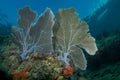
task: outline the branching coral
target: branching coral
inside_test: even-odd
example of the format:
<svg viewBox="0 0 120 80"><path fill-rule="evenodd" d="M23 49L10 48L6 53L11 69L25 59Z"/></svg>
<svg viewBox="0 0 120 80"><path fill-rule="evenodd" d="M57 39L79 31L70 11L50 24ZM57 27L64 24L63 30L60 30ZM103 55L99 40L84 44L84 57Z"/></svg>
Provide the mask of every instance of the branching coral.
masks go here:
<svg viewBox="0 0 120 80"><path fill-rule="evenodd" d="M55 45L55 51L59 54L58 59L64 61L66 64L66 66L70 65L69 62L69 57L71 57L76 67L80 67L78 68L85 70L87 65L87 62L85 57L81 49L79 48L82 48L86 50L90 55L94 55L97 50L96 44L95 43L95 39L90 35L87 23L85 21L81 21L79 18L79 17L74 8L69 8L71 9L60 9L57 14L57 18L54 26Z"/></svg>
<svg viewBox="0 0 120 80"><path fill-rule="evenodd" d="M18 14L19 12L20 18L18 19L18 23L19 27L13 27L13 31L12 35L11 35L14 42L21 47L22 51L21 57L23 61L24 60L27 53L34 52L38 52L42 54L49 54L53 51L52 44L52 28L54 24L54 16L51 10L48 7L46 10L38 19L36 22L37 23L32 24L36 16L36 13L33 11L28 7L23 7L25 8L19 9Z"/></svg>

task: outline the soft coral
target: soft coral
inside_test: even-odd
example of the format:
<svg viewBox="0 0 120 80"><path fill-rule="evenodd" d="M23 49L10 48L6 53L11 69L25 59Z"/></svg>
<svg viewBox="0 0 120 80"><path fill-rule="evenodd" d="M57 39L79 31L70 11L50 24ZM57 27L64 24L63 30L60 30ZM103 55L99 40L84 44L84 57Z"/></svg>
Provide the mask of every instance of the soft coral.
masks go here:
<svg viewBox="0 0 120 80"><path fill-rule="evenodd" d="M13 73L13 80L19 80L20 77L22 80L23 80L29 75L27 74L23 71L17 72L14 70Z"/></svg>

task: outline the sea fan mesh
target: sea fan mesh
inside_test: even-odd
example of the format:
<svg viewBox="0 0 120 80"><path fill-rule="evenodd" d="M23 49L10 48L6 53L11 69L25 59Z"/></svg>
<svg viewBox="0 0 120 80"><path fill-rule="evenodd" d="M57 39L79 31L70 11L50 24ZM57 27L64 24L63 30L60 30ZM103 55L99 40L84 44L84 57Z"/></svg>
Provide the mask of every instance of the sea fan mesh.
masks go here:
<svg viewBox="0 0 120 80"><path fill-rule="evenodd" d="M46 10L38 19L36 22L36 23L33 24L33 22L36 16L36 13L33 11L27 6L28 7L25 7L21 9L20 8L18 12L20 17L18 20L18 25L20 26L16 27L13 27L13 31L12 36L13 41L19 46L21 47L22 53L21 55L22 59L25 59L26 54L32 52L38 52L44 55L49 54L53 52L52 41L52 37L53 35L52 30L54 23L54 16L51 10L48 7Z"/></svg>
<svg viewBox="0 0 120 80"><path fill-rule="evenodd" d="M87 23L85 21L81 21L79 17L74 8L70 8L68 9L60 9L57 14L57 18L54 26L55 44L56 44L55 46L55 50L59 55L58 59L59 59L65 62L67 64L65 65L70 65L69 62L69 56L71 55L73 61L75 65L81 69L85 70L87 65L87 62L84 55L82 51L80 48L82 48L84 49L89 53L87 54L94 55L97 50L96 44L95 43L95 39L90 35ZM81 47L79 48L77 46Z"/></svg>

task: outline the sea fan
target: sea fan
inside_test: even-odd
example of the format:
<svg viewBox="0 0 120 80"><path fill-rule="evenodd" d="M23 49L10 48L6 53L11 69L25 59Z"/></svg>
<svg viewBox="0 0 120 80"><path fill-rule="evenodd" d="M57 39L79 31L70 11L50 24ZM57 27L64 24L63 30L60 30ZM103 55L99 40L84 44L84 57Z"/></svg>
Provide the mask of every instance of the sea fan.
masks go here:
<svg viewBox="0 0 120 80"><path fill-rule="evenodd" d="M45 55L46 54L51 54L49 53L53 52L52 41L52 37L53 33L52 32L52 28L54 24L54 16L51 10L48 7L46 10L38 19L36 23L32 24L36 16L36 13L33 11L28 7L23 7L25 8L19 9L18 14L19 12L20 18L18 20L19 27L13 27L13 31L12 35L11 35L14 42L18 45L19 45L22 50L22 52L21 56L22 60L24 60L27 53L34 52L38 52Z"/></svg>
<svg viewBox="0 0 120 80"><path fill-rule="evenodd" d="M66 66L70 65L69 60L70 62L70 58L68 57L71 57L76 67L80 67L78 68L85 70L87 65L87 62L85 57L83 53L81 48L85 49L90 55L94 55L97 50L96 44L95 43L95 39L90 35L87 23L85 21L81 21L79 18L79 17L74 8L70 8L68 9L60 9L57 14L57 18L54 26L55 47L55 52L57 52L59 56L58 55L58 59L64 61L66 64Z"/></svg>

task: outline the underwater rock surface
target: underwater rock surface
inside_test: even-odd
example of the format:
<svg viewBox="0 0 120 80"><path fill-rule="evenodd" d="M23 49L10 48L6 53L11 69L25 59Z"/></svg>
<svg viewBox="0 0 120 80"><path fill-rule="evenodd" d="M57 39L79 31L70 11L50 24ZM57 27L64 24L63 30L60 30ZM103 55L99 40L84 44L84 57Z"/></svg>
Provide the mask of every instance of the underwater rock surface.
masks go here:
<svg viewBox="0 0 120 80"><path fill-rule="evenodd" d="M54 75L58 73L61 73L63 69L63 66L65 66L63 62L58 61L56 57L55 56L41 57L42 56L35 53L34 53L31 55L27 55L26 60L21 63L21 61L19 57L20 51L18 47L19 46L17 46L11 42L10 38L2 38L1 42L7 43L8 44L3 44L3 47L0 48L4 50L0 51L2 53L0 56L0 70L4 70L6 73L6 75L10 75L5 77L9 78L14 76L14 80L16 75L17 75L20 80L21 80L22 77L20 77L21 73L23 76L24 80L31 80L36 79L38 78L37 75L40 75L39 78L38 80L46 80L46 77L49 77L49 80L54 80ZM64 79L67 80L119 80L120 78L120 68L119 70L120 64L120 60L119 56L120 56L118 52L119 52L120 48L120 37L119 39L120 34L115 32L116 33L107 33L99 37L99 39L97 39L97 45L99 50L98 51L96 55L90 58L87 58L88 62L88 68L84 71L78 70L80 69L75 69L73 75L67 76L60 76L59 79L64 80ZM11 75L10 76L11 71L13 71ZM4 47L5 45L6 47L6 48ZM31 77L28 76L31 75ZM7 41L10 40L9 42ZM10 73L7 72L9 71ZM3 76L2 78L4 78ZM48 76L49 75L51 76Z"/></svg>

